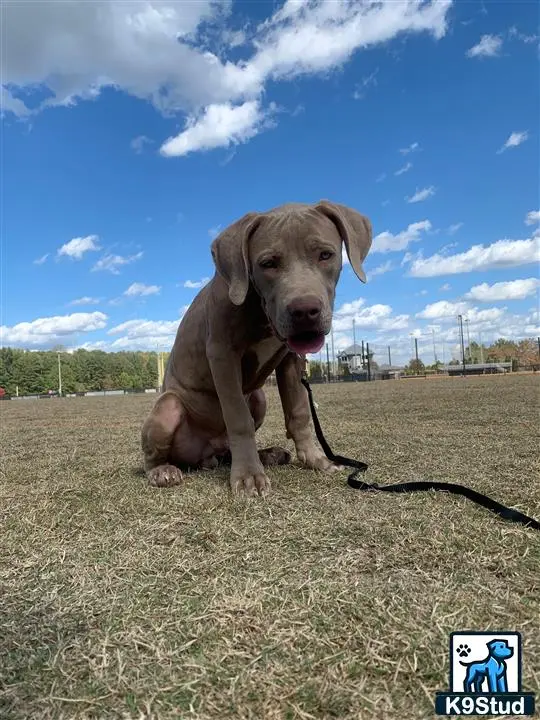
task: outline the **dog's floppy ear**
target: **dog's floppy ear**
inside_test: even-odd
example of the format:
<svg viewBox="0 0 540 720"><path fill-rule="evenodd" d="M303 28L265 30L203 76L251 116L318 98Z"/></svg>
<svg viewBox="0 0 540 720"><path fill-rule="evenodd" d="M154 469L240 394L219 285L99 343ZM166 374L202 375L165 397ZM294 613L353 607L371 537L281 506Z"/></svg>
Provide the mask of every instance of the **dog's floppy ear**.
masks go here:
<svg viewBox="0 0 540 720"><path fill-rule="evenodd" d="M217 270L229 286L229 298L233 304L240 305L244 302L249 288L249 266L248 245L249 239L260 222L260 214L254 212L247 214L220 233L214 240L211 246L211 253Z"/></svg>
<svg viewBox="0 0 540 720"><path fill-rule="evenodd" d="M325 200L321 200L316 206L316 209L330 219L335 225L345 246L348 258L355 273L362 282L366 283L366 277L362 264L370 249L372 242L372 228L370 220L352 208Z"/></svg>

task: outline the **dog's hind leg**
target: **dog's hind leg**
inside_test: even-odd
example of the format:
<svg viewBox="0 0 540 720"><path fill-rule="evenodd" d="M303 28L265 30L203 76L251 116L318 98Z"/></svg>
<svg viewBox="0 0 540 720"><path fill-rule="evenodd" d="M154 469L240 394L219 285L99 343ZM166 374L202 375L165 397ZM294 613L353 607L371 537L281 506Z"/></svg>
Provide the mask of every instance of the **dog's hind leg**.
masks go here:
<svg viewBox="0 0 540 720"><path fill-rule="evenodd" d="M485 679L481 676L477 676L475 679L474 683L474 687L475 693L482 693L482 687L484 680Z"/></svg>
<svg viewBox="0 0 540 720"><path fill-rule="evenodd" d="M166 487L180 484L182 480L182 474L179 468L169 462L172 443L175 433L182 421L184 413L180 399L174 393L169 391L160 396L143 426L141 436L141 443L144 456L144 466L149 484L158 487Z"/></svg>
<svg viewBox="0 0 540 720"><path fill-rule="evenodd" d="M464 692L469 693L473 692L473 686L476 687L477 679L478 677L473 667L469 665L466 671L466 676L464 680Z"/></svg>

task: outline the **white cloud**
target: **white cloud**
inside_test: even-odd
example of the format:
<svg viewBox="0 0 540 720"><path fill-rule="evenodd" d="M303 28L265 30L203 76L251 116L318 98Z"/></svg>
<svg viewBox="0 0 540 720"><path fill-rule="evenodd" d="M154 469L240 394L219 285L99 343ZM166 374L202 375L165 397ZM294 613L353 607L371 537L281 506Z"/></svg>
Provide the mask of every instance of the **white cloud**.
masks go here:
<svg viewBox="0 0 540 720"><path fill-rule="evenodd" d="M411 162L407 162L406 164L399 169L394 173L395 176L399 176L409 171L413 166Z"/></svg>
<svg viewBox="0 0 540 720"><path fill-rule="evenodd" d="M448 251L458 246L458 242L451 242L453 243L448 243L443 246L439 249L438 253L442 255L447 255Z"/></svg>
<svg viewBox="0 0 540 720"><path fill-rule="evenodd" d="M335 333L339 333L351 331L353 319L358 330L374 330L382 332L406 328L408 324L409 315L401 315L393 316L391 306L383 304L377 304L369 306L365 306L365 300L362 298L350 302L344 303L334 314L332 326Z"/></svg>
<svg viewBox="0 0 540 720"><path fill-rule="evenodd" d="M377 80L378 68L376 68L371 74L363 78L362 78L361 82L356 85L353 94L353 98L357 100L364 99L367 93L368 88L377 86Z"/></svg>
<svg viewBox="0 0 540 720"><path fill-rule="evenodd" d="M218 235L221 230L221 225L216 225L218 226L213 227L208 230L208 234L211 239L214 239Z"/></svg>
<svg viewBox="0 0 540 720"><path fill-rule="evenodd" d="M57 252L59 256L65 255L79 261L87 251L96 251L100 249L100 247L97 243L98 239L98 235L90 235L88 236L74 238L59 248Z"/></svg>
<svg viewBox="0 0 540 720"><path fill-rule="evenodd" d="M480 41L466 52L467 57L471 58L480 57L495 57L499 55L502 48L503 42L502 38L498 36L486 34L487 35L482 35Z"/></svg>
<svg viewBox="0 0 540 720"><path fill-rule="evenodd" d="M89 297L90 296L85 296L74 300L69 303L69 305L73 306L90 305L97 304L101 301L97 298Z"/></svg>
<svg viewBox="0 0 540 720"><path fill-rule="evenodd" d="M185 305L180 309L178 318L171 321L152 321L141 319L129 320L111 328L108 332L108 336L119 336L107 346L112 351L124 350L141 350L172 347L178 327L189 305Z"/></svg>
<svg viewBox="0 0 540 720"><path fill-rule="evenodd" d="M510 135L506 141L501 148L500 147L496 154L500 154L508 149L517 147L528 139L528 131L513 131Z"/></svg>
<svg viewBox="0 0 540 720"><path fill-rule="evenodd" d="M386 173L382 172L376 179L376 182L379 183L384 181L386 177Z"/></svg>
<svg viewBox="0 0 540 720"><path fill-rule="evenodd" d="M407 248L411 242L415 242L421 239L421 233L429 231L432 227L429 220L424 220L419 222L410 224L407 229L395 235L388 231L385 231L377 235L373 240L371 249L371 253L379 252L383 253L399 251Z"/></svg>
<svg viewBox="0 0 540 720"><path fill-rule="evenodd" d="M245 32L242 30L225 30L222 34L222 39L225 44L231 48L238 47L246 43L247 38Z"/></svg>
<svg viewBox="0 0 540 720"><path fill-rule="evenodd" d="M144 149L145 145L152 144L153 141L145 135L141 135L136 137L131 141L130 145L133 150L138 154L142 153Z"/></svg>
<svg viewBox="0 0 540 720"><path fill-rule="evenodd" d="M421 319L436 320L444 320L450 318L454 318L459 314L463 314L469 309L470 304L466 302L453 302L442 300L427 305L424 309L416 314L416 317Z"/></svg>
<svg viewBox="0 0 540 720"><path fill-rule="evenodd" d="M448 291L451 289L451 285L449 283L445 283L438 289L441 291Z"/></svg>
<svg viewBox="0 0 540 720"><path fill-rule="evenodd" d="M448 227L447 232L449 235L453 235L459 231L463 225L465 223L461 222L460 222L453 224Z"/></svg>
<svg viewBox="0 0 540 720"><path fill-rule="evenodd" d="M400 36L428 33L438 40L445 35L451 0L407 0L364 3L287 0L272 16L261 22L241 59L234 61L227 58L227 46L243 43L246 36L230 26L231 3L218 3L208 0L192 3L152 0L142 3L135 1L98 0L82 3L7 3L3 13L4 108L23 116L31 111L6 88L25 89L42 85L51 93L34 112L51 105L69 106L81 100L96 99L104 88L114 88L151 102L162 113L182 112L190 115L190 123L173 143L165 143L166 154L185 154L191 150L222 146L244 141L261 130L265 112L258 103L270 81L288 81L302 75L322 74L345 65L356 51L377 47ZM215 128L219 116L234 135L226 139L225 128ZM210 47L217 28L220 38L212 53Z"/></svg>
<svg viewBox="0 0 540 720"><path fill-rule="evenodd" d="M475 245L464 252L453 255L446 255L436 254L428 258L418 257L414 259L410 267L409 275L416 277L430 277L512 267L538 262L540 249L540 237L524 240L512 240L506 239L497 241L490 245Z"/></svg>
<svg viewBox="0 0 540 720"><path fill-rule="evenodd" d="M472 287L469 292L465 294L465 298L482 302L490 302L512 300L522 300L530 296L535 294L540 284L540 281L536 278L530 278L496 283L492 285L485 283Z"/></svg>
<svg viewBox="0 0 540 720"><path fill-rule="evenodd" d="M74 350L81 349L91 351L95 350L99 350L108 351L109 345L106 341L100 340L102 341L86 341L82 343L75 343L71 349L66 352L73 352Z"/></svg>
<svg viewBox="0 0 540 720"><path fill-rule="evenodd" d="M39 265L44 264L49 256L49 253L47 253L45 254L39 258L35 259L33 262L33 264Z"/></svg>
<svg viewBox="0 0 540 720"><path fill-rule="evenodd" d="M210 277L203 277L202 279L198 281L194 281L188 280L183 283L184 288L197 289L204 287L210 280Z"/></svg>
<svg viewBox="0 0 540 720"><path fill-rule="evenodd" d="M156 285L146 285L142 283L136 283L131 284L123 294L129 297L146 296L160 293L161 287Z"/></svg>
<svg viewBox="0 0 540 720"><path fill-rule="evenodd" d="M0 118L5 116L9 112L14 114L19 117L24 117L29 115L30 111L26 106L23 101L13 96L5 86L1 85L0 88Z"/></svg>
<svg viewBox="0 0 540 720"><path fill-rule="evenodd" d="M379 275L384 274L392 270L394 266L393 265L392 261L388 261L376 267L372 270L368 271L368 276L373 277Z"/></svg>
<svg viewBox="0 0 540 720"><path fill-rule="evenodd" d="M417 190L413 196L405 198L408 203L415 203L423 201L435 194L436 190L434 186L430 186L421 190Z"/></svg>
<svg viewBox="0 0 540 720"><path fill-rule="evenodd" d="M443 300L427 305L423 310L416 314L416 318L428 320L437 320L443 323L455 321L459 314L468 319L471 325L478 326L484 324L488 324L500 321L505 314L506 308L491 308L480 310L464 301L452 302Z"/></svg>
<svg viewBox="0 0 540 720"><path fill-rule="evenodd" d="M534 210L529 212L528 212L526 217L525 222L528 225L532 225L538 223L540 223L540 210Z"/></svg>
<svg viewBox="0 0 540 720"><path fill-rule="evenodd" d="M389 318L392 313L392 309L390 305L378 304L362 308L357 300L351 303L347 303L335 313L333 325L335 331L339 332L351 328L353 318L356 326L360 329L373 328L378 326L382 320Z"/></svg>
<svg viewBox="0 0 540 720"><path fill-rule="evenodd" d="M124 335L129 338L137 338L153 336L167 336L174 335L177 331L180 320L178 319L170 321L153 321L138 319L129 320L119 324L108 330L108 335Z"/></svg>
<svg viewBox="0 0 540 720"><path fill-rule="evenodd" d="M519 40L526 44L530 44L538 42L539 36L535 34L529 35L522 33L514 26L509 29L509 36Z"/></svg>
<svg viewBox="0 0 540 720"><path fill-rule="evenodd" d="M271 124L271 116L275 110L275 106L271 104L269 110L263 111L258 100L245 102L241 105L234 106L229 103L209 105L201 115L191 116L187 119L185 129L178 135L167 140L160 149L161 154L167 157L186 155L191 152L202 151L244 143L253 137Z"/></svg>
<svg viewBox="0 0 540 720"><path fill-rule="evenodd" d="M22 322L10 327L0 326L0 344L6 346L12 345L17 346L25 346L44 347L79 333L94 331L106 327L107 316L103 313L97 311L90 313L74 313L69 315L41 318L28 322Z"/></svg>
<svg viewBox="0 0 540 720"><path fill-rule="evenodd" d="M106 255L102 258L93 266L92 271L108 271L114 274L119 274L118 268L127 264L130 264L138 260L143 256L143 251L131 256L124 256L109 254Z"/></svg>
<svg viewBox="0 0 540 720"><path fill-rule="evenodd" d="M400 154L406 155L412 152L414 152L420 149L419 143L417 142L413 142L412 144L406 147L399 150Z"/></svg>

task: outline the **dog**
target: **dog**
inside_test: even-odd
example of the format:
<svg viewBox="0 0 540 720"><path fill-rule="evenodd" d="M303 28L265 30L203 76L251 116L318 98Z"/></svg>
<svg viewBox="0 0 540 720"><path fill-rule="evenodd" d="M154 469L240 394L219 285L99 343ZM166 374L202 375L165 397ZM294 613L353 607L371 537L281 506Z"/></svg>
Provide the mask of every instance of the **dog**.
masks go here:
<svg viewBox="0 0 540 720"><path fill-rule="evenodd" d="M342 268L342 245L354 272L363 283L367 280L362 266L372 244L372 227L368 218L344 205L323 200L315 204L291 203L263 212L250 212L220 233L210 246L216 274L198 294L181 321L166 367L162 391L142 428L141 442L148 484L161 487L181 484L183 469L211 469L224 462L230 462L230 486L233 494L264 495L271 489L264 467L290 462L291 454L280 446L257 451L255 434L265 418L266 402L262 385L275 369L287 436L294 441L298 461L305 467L332 473L338 469L316 445L311 428L307 393L300 380L306 354L319 352L331 327L335 290Z"/></svg>
<svg viewBox="0 0 540 720"><path fill-rule="evenodd" d="M485 660L467 663L460 660L460 664L467 668L466 675L464 682L464 692L470 693L472 692L481 693L483 683L487 678L488 688L488 692L493 693L507 692L507 669L505 660L513 656L513 648L509 647L508 641L499 639L493 639L487 645L489 653Z"/></svg>

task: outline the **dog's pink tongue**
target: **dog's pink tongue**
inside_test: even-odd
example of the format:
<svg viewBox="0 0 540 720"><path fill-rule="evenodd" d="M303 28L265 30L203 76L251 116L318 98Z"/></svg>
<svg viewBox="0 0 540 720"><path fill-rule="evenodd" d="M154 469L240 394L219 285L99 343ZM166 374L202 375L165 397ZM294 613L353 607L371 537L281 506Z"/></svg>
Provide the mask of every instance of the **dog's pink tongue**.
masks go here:
<svg viewBox="0 0 540 720"><path fill-rule="evenodd" d="M289 347L295 352L302 355L310 353L316 353L320 351L324 344L324 335L321 334L309 340L304 340L289 338L288 343Z"/></svg>

